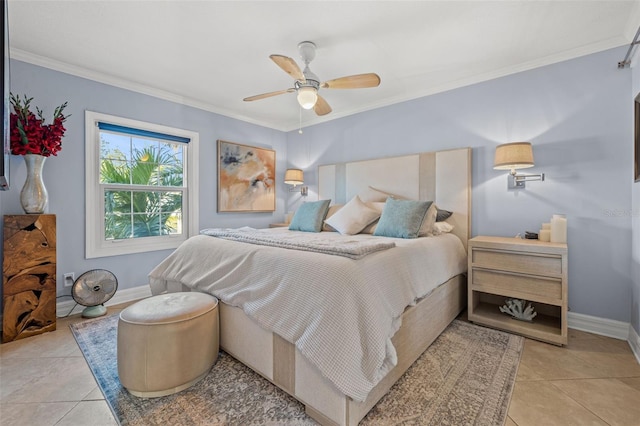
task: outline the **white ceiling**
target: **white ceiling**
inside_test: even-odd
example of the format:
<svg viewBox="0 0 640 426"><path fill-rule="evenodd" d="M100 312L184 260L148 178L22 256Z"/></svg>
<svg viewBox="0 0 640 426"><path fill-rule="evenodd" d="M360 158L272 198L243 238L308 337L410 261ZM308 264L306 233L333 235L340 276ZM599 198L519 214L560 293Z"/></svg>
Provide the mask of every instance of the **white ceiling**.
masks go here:
<svg viewBox="0 0 640 426"><path fill-rule="evenodd" d="M299 41L310 40L317 44L317 55L310 68L324 81L347 75L374 72L382 78L378 88L346 90L321 89L321 93L334 110L328 116L318 117L311 111L302 110L302 125L306 126L333 119L631 43L640 22L640 0L576 1L355 1L113 1L9 0L9 13L11 54L14 58L189 105L279 130L292 130L298 128L300 110L292 93L252 102L242 102L244 97L292 87L293 80L268 58L273 53L289 56L301 64L297 49Z"/></svg>

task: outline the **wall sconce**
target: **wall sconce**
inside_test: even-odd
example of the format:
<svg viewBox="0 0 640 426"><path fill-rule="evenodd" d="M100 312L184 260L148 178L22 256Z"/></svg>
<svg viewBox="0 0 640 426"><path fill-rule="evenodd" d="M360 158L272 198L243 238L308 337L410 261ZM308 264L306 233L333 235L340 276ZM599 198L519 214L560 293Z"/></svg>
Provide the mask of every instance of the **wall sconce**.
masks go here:
<svg viewBox="0 0 640 426"><path fill-rule="evenodd" d="M296 187L304 184L304 178L303 171L299 169L287 169L285 173L284 182L286 184L293 185L289 188L289 192L300 192L302 196L306 197L308 194L308 186L301 186L299 190Z"/></svg>
<svg viewBox="0 0 640 426"><path fill-rule="evenodd" d="M510 170L510 174L508 178L508 189L514 189L525 188L525 181L544 181L545 176L544 173L535 175L533 174L516 174L516 169L530 168L534 166L533 153L531 143L527 142L514 142L500 145L496 147L494 162L494 169L499 170Z"/></svg>

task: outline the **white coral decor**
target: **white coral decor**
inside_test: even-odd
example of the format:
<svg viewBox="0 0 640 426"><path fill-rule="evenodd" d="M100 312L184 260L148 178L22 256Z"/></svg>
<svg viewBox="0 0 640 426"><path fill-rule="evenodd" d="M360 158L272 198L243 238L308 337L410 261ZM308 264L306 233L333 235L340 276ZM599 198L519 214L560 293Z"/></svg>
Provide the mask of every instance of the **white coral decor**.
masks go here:
<svg viewBox="0 0 640 426"><path fill-rule="evenodd" d="M499 308L501 312L506 313L510 315L514 318L527 321L531 321L537 315L530 303L525 309L526 300L518 299L506 299L505 302L507 304L500 307Z"/></svg>

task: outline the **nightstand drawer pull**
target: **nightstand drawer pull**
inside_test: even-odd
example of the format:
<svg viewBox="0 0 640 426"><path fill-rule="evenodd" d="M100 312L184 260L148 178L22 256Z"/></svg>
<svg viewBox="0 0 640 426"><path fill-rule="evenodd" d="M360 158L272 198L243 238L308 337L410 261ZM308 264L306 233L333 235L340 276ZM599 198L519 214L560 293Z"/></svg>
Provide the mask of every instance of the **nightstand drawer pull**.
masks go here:
<svg viewBox="0 0 640 426"><path fill-rule="evenodd" d="M562 300L562 288L560 279L550 278L538 276L514 274L478 268L474 268L472 276L472 286L474 291L479 291L527 299L532 295L538 296L550 301L556 300L558 302Z"/></svg>
<svg viewBox="0 0 640 426"><path fill-rule="evenodd" d="M472 261L475 266L479 266L485 268L537 274L547 274L553 276L562 276L562 260L560 256L536 255L525 253L480 249L474 248L472 251Z"/></svg>

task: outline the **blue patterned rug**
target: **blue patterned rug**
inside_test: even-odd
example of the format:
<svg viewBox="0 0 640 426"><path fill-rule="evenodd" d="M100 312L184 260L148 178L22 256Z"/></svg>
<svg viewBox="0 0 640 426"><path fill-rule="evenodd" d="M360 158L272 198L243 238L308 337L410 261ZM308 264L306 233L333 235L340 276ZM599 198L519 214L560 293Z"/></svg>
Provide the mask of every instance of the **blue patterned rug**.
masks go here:
<svg viewBox="0 0 640 426"><path fill-rule="evenodd" d="M428 425L502 425L505 421L524 341L521 337L455 320L449 326L361 422L362 425L388 425L405 424ZM72 332L90 367L115 417L123 425L316 425L305 413L303 405L227 354L222 352L208 375L194 386L173 395L148 399L132 396L121 386L117 372L117 315L71 325Z"/></svg>

